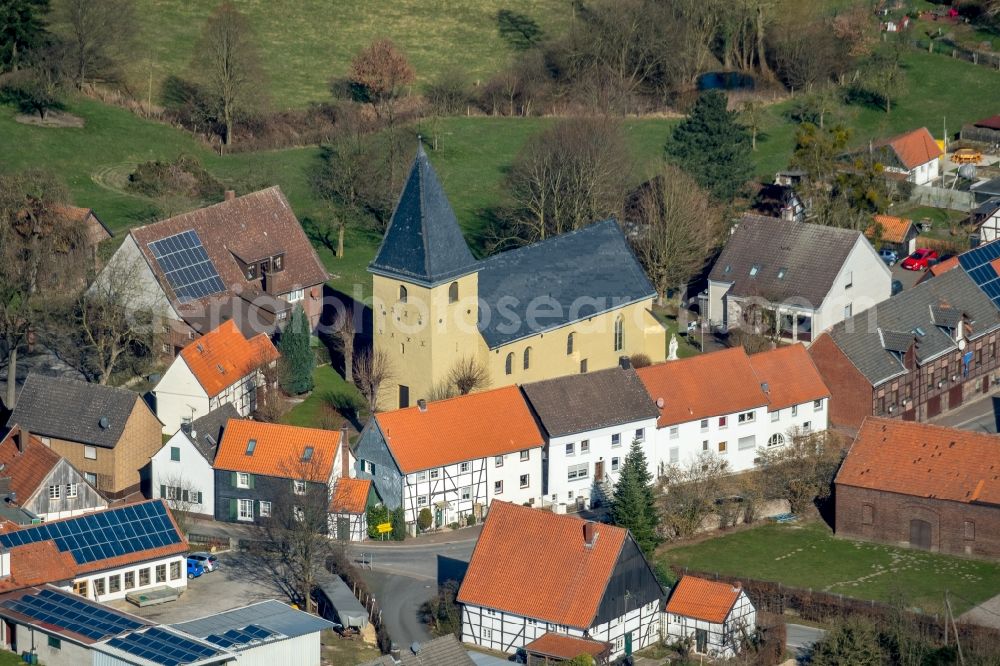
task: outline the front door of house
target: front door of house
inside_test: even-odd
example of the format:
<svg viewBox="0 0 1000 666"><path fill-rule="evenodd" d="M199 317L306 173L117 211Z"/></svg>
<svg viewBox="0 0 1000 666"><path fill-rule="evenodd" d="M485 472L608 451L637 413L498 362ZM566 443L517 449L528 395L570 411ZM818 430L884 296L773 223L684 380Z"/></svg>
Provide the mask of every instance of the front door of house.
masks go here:
<svg viewBox="0 0 1000 666"><path fill-rule="evenodd" d="M602 482L604 478L604 460L600 460L595 463L594 480L598 483Z"/></svg>
<svg viewBox="0 0 1000 666"><path fill-rule="evenodd" d="M624 634L625 653L627 656L632 654L633 647L632 644L632 631L629 631Z"/></svg>
<svg viewBox="0 0 1000 666"><path fill-rule="evenodd" d="M949 401L948 408L953 409L961 405L963 397L963 388L961 384L958 385L949 390Z"/></svg>
<svg viewBox="0 0 1000 666"><path fill-rule="evenodd" d="M695 636L696 648L696 652L701 653L707 653L707 630L701 629L696 629Z"/></svg>
<svg viewBox="0 0 1000 666"><path fill-rule="evenodd" d="M12 652L17 653L17 625L5 619L4 626L6 638L6 642Z"/></svg>
<svg viewBox="0 0 1000 666"><path fill-rule="evenodd" d="M343 541L350 541L350 517L337 516L337 539Z"/></svg>
<svg viewBox="0 0 1000 666"><path fill-rule="evenodd" d="M903 412L902 417L903 421L916 421L916 409L910 409Z"/></svg>
<svg viewBox="0 0 1000 666"><path fill-rule="evenodd" d="M931 547L932 533L931 524L926 521L913 518L910 522L910 545L913 547L929 550Z"/></svg>
<svg viewBox="0 0 1000 666"><path fill-rule="evenodd" d="M931 418L941 413L941 396L936 396L931 398L927 402L927 417Z"/></svg>

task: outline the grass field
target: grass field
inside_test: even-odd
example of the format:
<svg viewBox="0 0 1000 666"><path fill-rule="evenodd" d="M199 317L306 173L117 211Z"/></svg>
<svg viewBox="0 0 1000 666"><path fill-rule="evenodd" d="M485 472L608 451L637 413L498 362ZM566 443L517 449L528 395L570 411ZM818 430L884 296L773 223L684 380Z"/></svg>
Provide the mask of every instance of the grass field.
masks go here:
<svg viewBox="0 0 1000 666"><path fill-rule="evenodd" d="M470 82L487 79L505 65L513 51L497 33L496 10L503 8L529 15L548 33L558 33L571 21L571 4L562 0L506 0L502 5L488 0L370 0L361 3L342 0L237 0L236 6L248 16L257 33L264 67L269 75L272 104L277 108L293 108L329 99L329 82L346 74L353 55L377 37L390 37L401 47L415 68L419 83L427 81L449 66L459 65L470 74ZM151 72L155 88L169 74L184 74L189 67L194 47L206 20L218 2L203 0L138 0L144 43L149 46L147 58L135 64L134 76L145 83Z"/></svg>
<svg viewBox="0 0 1000 666"><path fill-rule="evenodd" d="M360 394L355 386L346 382L340 374L329 365L316 367L313 374L314 382L314 390L305 400L294 407L282 417L281 421L286 424L307 427L318 427L323 423L326 411L330 404L362 406L364 402Z"/></svg>
<svg viewBox="0 0 1000 666"><path fill-rule="evenodd" d="M838 593L853 597L883 601L902 595L908 605L930 612L940 612L943 607L943 593L948 589L958 614L1000 592L1000 563L966 559L907 549L835 538L824 523L811 523L800 526L770 524L708 540L694 545L662 550L658 556L662 562L698 570L779 582L789 586Z"/></svg>

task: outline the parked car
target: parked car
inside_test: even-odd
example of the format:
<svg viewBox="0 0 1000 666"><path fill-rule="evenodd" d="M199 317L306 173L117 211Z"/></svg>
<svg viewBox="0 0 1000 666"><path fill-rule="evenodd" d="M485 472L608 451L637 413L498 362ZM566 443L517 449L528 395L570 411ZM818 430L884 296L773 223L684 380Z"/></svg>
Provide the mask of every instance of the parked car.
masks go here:
<svg viewBox="0 0 1000 666"><path fill-rule="evenodd" d="M894 265L898 262L899 258L898 253L894 250L888 248L884 248L879 251L879 255L882 260L890 267Z"/></svg>
<svg viewBox="0 0 1000 666"><path fill-rule="evenodd" d="M188 558L189 561L193 560L202 566L206 573L212 572L218 569L219 565L217 556L206 552L201 551L189 553Z"/></svg>
<svg viewBox="0 0 1000 666"><path fill-rule="evenodd" d="M899 280L892 280L891 285L891 296L894 296L900 293L904 289L902 282Z"/></svg>
<svg viewBox="0 0 1000 666"><path fill-rule="evenodd" d="M205 573L204 567L195 560L189 559L187 561L187 575L188 579L191 579L199 577Z"/></svg>
<svg viewBox="0 0 1000 666"><path fill-rule="evenodd" d="M902 261L901 265L904 269L911 270L923 270L927 268L930 261L938 259L938 253L930 248L925 248L918 249Z"/></svg>

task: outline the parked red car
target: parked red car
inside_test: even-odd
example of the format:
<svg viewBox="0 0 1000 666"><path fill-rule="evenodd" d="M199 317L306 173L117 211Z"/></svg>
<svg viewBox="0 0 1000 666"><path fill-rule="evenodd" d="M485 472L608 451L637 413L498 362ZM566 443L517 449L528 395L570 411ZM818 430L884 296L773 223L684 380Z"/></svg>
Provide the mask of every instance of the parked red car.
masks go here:
<svg viewBox="0 0 1000 666"><path fill-rule="evenodd" d="M932 249L926 248L919 248L900 263L903 269L918 271L928 268L930 261L938 259L938 253Z"/></svg>

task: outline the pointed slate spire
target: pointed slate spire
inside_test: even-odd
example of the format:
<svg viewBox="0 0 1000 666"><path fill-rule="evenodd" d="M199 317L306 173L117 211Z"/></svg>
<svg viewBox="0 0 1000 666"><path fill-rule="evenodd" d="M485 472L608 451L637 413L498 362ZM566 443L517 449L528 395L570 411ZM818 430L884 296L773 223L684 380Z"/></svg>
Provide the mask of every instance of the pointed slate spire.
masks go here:
<svg viewBox="0 0 1000 666"><path fill-rule="evenodd" d="M377 255L369 267L370 272L396 277L429 286L433 286L474 271L476 262L463 236L452 208L422 146L421 142L406 182Z"/></svg>

